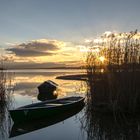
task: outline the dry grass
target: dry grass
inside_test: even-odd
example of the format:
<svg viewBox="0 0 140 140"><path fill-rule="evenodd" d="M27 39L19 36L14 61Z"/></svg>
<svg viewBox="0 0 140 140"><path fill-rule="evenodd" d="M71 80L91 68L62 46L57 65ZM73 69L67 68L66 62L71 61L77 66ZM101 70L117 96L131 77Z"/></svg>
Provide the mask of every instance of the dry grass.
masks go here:
<svg viewBox="0 0 140 140"><path fill-rule="evenodd" d="M135 31L125 35L125 39L119 38L113 34L107 38L108 40L99 44L101 46L101 50L95 54L96 53L92 51L88 52L87 58L86 65L88 80L87 85L88 83L87 105L85 109L85 115L81 121L82 127L87 133L87 139L90 140L109 140L113 139L117 140L136 139L140 139L140 133L139 129L140 123L139 115L140 101L140 35ZM107 59L104 63L98 60L98 56L103 56Z"/></svg>
<svg viewBox="0 0 140 140"><path fill-rule="evenodd" d="M0 137L4 139L10 134L8 134L9 132L11 123L11 119L9 118L8 109L13 106L12 105L13 101L12 94L14 90L12 83L13 79L13 75L12 73L8 73L5 69L4 71L3 64L3 62L1 62L2 66L1 64L0 77Z"/></svg>
<svg viewBox="0 0 140 140"><path fill-rule="evenodd" d="M128 33L130 34L125 34L125 37L121 38L112 34L108 37L107 36L107 41L100 43L101 48L99 53L95 55L96 54L92 51L88 53L87 57L86 66L88 78L89 92L88 96L89 104L92 104L92 107L105 111L117 111L121 112L134 113L139 111L140 103L140 48L140 37L136 30L133 32ZM100 56L104 56L106 59L104 63L98 60L97 59L97 55ZM124 34L120 34L120 36L124 35Z"/></svg>

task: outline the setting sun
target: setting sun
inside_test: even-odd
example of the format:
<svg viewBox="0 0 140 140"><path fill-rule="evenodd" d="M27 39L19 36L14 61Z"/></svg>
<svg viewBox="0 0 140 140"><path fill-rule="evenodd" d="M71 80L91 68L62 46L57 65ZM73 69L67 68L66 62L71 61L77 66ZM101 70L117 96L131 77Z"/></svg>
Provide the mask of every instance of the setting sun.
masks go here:
<svg viewBox="0 0 140 140"><path fill-rule="evenodd" d="M103 64L105 60L105 58L106 57L103 56L99 57L99 59Z"/></svg>

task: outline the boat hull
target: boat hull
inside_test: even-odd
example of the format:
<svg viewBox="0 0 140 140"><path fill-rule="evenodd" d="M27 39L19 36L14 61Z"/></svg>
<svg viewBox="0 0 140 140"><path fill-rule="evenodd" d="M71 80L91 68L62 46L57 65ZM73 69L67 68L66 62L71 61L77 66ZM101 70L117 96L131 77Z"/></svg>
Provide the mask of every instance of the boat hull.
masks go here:
<svg viewBox="0 0 140 140"><path fill-rule="evenodd" d="M49 118L58 114L60 114L68 111L73 108L75 108L82 105L83 103L84 105L84 97L83 99L77 102L75 102L73 103L60 106L56 106L48 108L43 107L27 108L23 109L19 110L21 109L14 111L16 110L10 110L10 114L12 118L15 123L18 122L18 123L22 121L27 121L34 120L42 118Z"/></svg>
<svg viewBox="0 0 140 140"><path fill-rule="evenodd" d="M30 121L31 122L27 121L27 122L25 121L21 123L14 123L14 125L12 127L10 134L9 138L10 136L10 138L13 137L28 133L32 132L33 131L38 130L43 128L48 127L55 124L65 120L71 117L79 112L83 109L84 105L85 104L81 105L83 104L79 105L78 107L70 109L70 110L60 114L58 114L50 118L45 118L37 120L38 121L34 120Z"/></svg>

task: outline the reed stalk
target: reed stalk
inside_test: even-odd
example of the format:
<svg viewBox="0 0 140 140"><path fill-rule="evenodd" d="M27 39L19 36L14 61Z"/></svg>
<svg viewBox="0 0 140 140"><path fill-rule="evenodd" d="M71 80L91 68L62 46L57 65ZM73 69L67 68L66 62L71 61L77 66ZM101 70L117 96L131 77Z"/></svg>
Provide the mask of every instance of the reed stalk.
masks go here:
<svg viewBox="0 0 140 140"><path fill-rule="evenodd" d="M86 67L88 79L89 91L88 98L90 99L90 103L95 108L99 109L103 111L117 111L121 112L134 113L139 112L140 102L140 47L140 35L137 31L138 30L128 33L121 33L116 35L112 33L111 35L106 37L102 37L102 42L97 46L100 46L100 51L95 53L96 52L92 51L88 52L86 62ZM103 62L102 62L98 59L100 55L105 57L105 61Z"/></svg>
<svg viewBox="0 0 140 140"><path fill-rule="evenodd" d="M8 137L10 129L11 124L11 120L9 116L8 110L11 106L12 108L13 102L12 94L14 91L13 79L13 75L12 73L8 73L5 69L4 66L4 62L1 58L0 62L1 66L0 64L0 138L5 139Z"/></svg>

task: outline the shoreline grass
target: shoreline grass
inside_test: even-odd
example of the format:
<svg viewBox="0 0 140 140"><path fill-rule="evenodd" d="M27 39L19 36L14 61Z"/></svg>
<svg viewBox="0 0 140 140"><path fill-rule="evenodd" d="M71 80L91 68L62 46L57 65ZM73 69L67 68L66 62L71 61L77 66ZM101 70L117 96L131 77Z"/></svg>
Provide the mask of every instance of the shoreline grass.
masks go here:
<svg viewBox="0 0 140 140"><path fill-rule="evenodd" d="M131 113L135 113L139 112L140 104L140 86L139 88L140 82L140 37L137 31L137 30L126 35L125 33L125 38L120 38L114 34L113 33L108 37L106 37L107 41L100 44L101 48L99 53L98 51L98 55L93 52L88 52L86 63L87 72L88 78L89 93L87 96L90 105L91 103L93 108L100 108L100 111L112 111ZM104 63L98 60L97 61L97 56L103 56L107 59ZM121 32L119 36L122 36Z"/></svg>

